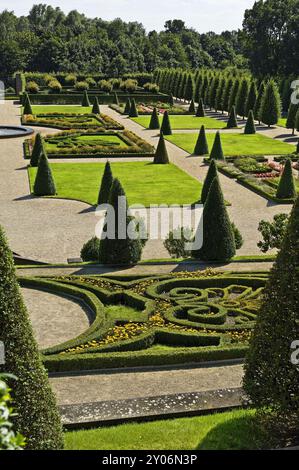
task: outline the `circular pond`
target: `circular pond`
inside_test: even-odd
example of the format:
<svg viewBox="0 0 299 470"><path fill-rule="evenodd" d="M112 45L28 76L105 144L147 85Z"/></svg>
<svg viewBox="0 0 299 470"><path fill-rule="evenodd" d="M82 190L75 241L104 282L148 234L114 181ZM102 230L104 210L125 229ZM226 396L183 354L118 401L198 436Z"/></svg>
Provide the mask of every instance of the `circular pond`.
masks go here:
<svg viewBox="0 0 299 470"><path fill-rule="evenodd" d="M33 133L35 131L32 129L27 127L21 126L0 126L0 139L3 138L7 138L20 137L27 136Z"/></svg>

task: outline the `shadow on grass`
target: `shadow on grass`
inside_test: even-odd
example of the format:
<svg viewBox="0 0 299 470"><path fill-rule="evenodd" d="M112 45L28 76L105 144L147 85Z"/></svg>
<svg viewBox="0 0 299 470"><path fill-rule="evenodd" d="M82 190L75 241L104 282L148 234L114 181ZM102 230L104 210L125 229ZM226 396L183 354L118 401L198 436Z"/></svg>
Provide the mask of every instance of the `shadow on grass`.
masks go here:
<svg viewBox="0 0 299 470"><path fill-rule="evenodd" d="M254 416L245 416L229 420L216 426L210 431L206 435L199 443L196 450L246 450L261 449L263 438L262 432L261 431Z"/></svg>

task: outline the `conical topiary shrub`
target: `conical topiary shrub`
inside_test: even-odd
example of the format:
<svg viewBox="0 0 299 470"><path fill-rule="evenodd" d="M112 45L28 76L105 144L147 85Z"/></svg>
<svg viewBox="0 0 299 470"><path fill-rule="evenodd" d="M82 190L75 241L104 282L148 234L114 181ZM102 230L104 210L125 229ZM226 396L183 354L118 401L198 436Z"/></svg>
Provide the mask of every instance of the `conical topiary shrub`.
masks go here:
<svg viewBox="0 0 299 470"><path fill-rule="evenodd" d="M90 107L91 105L90 103L88 94L86 90L85 90L83 94L82 103L81 102L82 107Z"/></svg>
<svg viewBox="0 0 299 470"><path fill-rule="evenodd" d="M98 100L97 96L96 98L95 96L93 104L92 111L93 114L97 114L100 115L100 108Z"/></svg>
<svg viewBox="0 0 299 470"><path fill-rule="evenodd" d="M245 106L246 113L247 118L249 115L250 110L254 110L257 98L257 94L258 94L255 80L252 80L251 82L249 91L246 103L246 108Z"/></svg>
<svg viewBox="0 0 299 470"><path fill-rule="evenodd" d="M234 105L231 109L231 110L227 124L227 129L235 128L239 127L238 126L237 120L235 107Z"/></svg>
<svg viewBox="0 0 299 470"><path fill-rule="evenodd" d="M206 126L202 125L198 136L196 144L194 150L194 155L202 156L203 155L208 155L209 153L209 149L205 131L205 127Z"/></svg>
<svg viewBox="0 0 299 470"><path fill-rule="evenodd" d="M261 119L261 104L265 89L265 83L263 82L262 81L259 87L259 88L255 105L253 109L254 115L258 121L260 125Z"/></svg>
<svg viewBox="0 0 299 470"><path fill-rule="evenodd" d="M212 160L210 163L209 169L203 184L201 196L201 204L205 204L207 197L213 181L215 177L219 177L218 176L217 166L215 160Z"/></svg>
<svg viewBox="0 0 299 470"><path fill-rule="evenodd" d="M165 111L163 117L161 128L161 133L162 131L163 135L172 135L172 131L170 122L169 115L167 111Z"/></svg>
<svg viewBox="0 0 299 470"><path fill-rule="evenodd" d="M100 241L99 258L99 262L105 264L112 264L119 265L123 264L128 265L136 264L141 258L143 246L139 237L133 238L128 235L128 226L131 226L135 219L131 216L127 215L127 207L128 207L125 193L118 179L114 179L111 189L108 202L114 209L115 219L115 228L113 236L109 238L109 229L107 232L107 236ZM107 225L104 226L104 231L107 231Z"/></svg>
<svg viewBox="0 0 299 470"><path fill-rule="evenodd" d="M286 124L286 128L288 129L292 129L292 134L294 135L296 127L297 113L299 109L299 105L297 104L291 103L289 108L288 113Z"/></svg>
<svg viewBox="0 0 299 470"><path fill-rule="evenodd" d="M160 137L157 148L155 154L153 163L158 164L168 164L169 162L168 152L167 150L165 141L163 133L161 131Z"/></svg>
<svg viewBox="0 0 299 470"><path fill-rule="evenodd" d="M26 115L32 115L33 113L31 104L30 99L28 94L27 93L24 105L23 114Z"/></svg>
<svg viewBox="0 0 299 470"><path fill-rule="evenodd" d="M258 313L255 327L250 342L245 364L245 373L243 387L253 406L257 411L257 416L262 426L267 432L267 436L275 440L268 445L272 448L284 446L285 441L297 436L299 409L298 395L299 385L298 367L291 359L292 352L296 356L296 351L292 344L298 337L299 303L299 264L298 251L299 229L299 198L297 198L291 213L285 236L263 293L261 307Z"/></svg>
<svg viewBox="0 0 299 470"><path fill-rule="evenodd" d="M109 196L113 181L113 176L111 168L109 161L107 161L105 165L104 173L103 174L100 188L97 203L98 205L102 204L106 204L108 202Z"/></svg>
<svg viewBox="0 0 299 470"><path fill-rule="evenodd" d="M14 411L13 424L15 431L21 433L26 439L26 450L58 450L63 448L63 436L61 422L54 395L49 384L47 373L42 363L38 346L35 340L30 320L20 292L14 265L13 256L9 248L3 229L0 226L0 340L5 346L5 364L0 366L0 374L5 373L13 374L18 380L14 380L9 377L6 379L10 385Z"/></svg>
<svg viewBox="0 0 299 470"><path fill-rule="evenodd" d="M131 105L129 115L130 118L135 118L139 116L135 100L133 97L131 100Z"/></svg>
<svg viewBox="0 0 299 470"><path fill-rule="evenodd" d="M263 96L261 101L260 114L261 121L269 127L278 123L278 121L281 115L281 101L277 85L274 80L270 80L266 86Z"/></svg>
<svg viewBox="0 0 299 470"><path fill-rule="evenodd" d="M48 159L45 153L46 152L42 152L39 159L38 167L34 184L34 194L37 196L51 196L56 194L56 188L55 184L49 164Z"/></svg>
<svg viewBox="0 0 299 470"><path fill-rule="evenodd" d="M40 133L37 133L35 139L31 155L30 164L33 167L37 167L39 162L40 154L41 156L42 151L44 151L44 144L43 139Z"/></svg>
<svg viewBox="0 0 299 470"><path fill-rule="evenodd" d="M124 114L127 115L131 114L130 113L131 107L131 102L130 98L127 98L126 103L124 110Z"/></svg>
<svg viewBox="0 0 299 470"><path fill-rule="evenodd" d="M189 107L189 113L195 114L195 112L196 112L194 99L192 99Z"/></svg>
<svg viewBox="0 0 299 470"><path fill-rule="evenodd" d="M256 133L256 129L254 120L253 111L251 110L250 109L248 117L244 130L244 134L254 134Z"/></svg>
<svg viewBox="0 0 299 470"><path fill-rule="evenodd" d="M150 121L149 125L149 129L154 130L160 129L159 115L158 114L156 106L153 110Z"/></svg>
<svg viewBox="0 0 299 470"><path fill-rule="evenodd" d="M221 160L225 160L225 159L222 147L220 132L218 131L217 130L215 137L214 143L210 154L210 159Z"/></svg>
<svg viewBox="0 0 299 470"><path fill-rule="evenodd" d="M296 189L294 181L293 173L292 168L292 161L289 159L287 159L284 168L282 175L281 175L277 190L276 197L280 199L288 199L295 198L296 196Z"/></svg>
<svg viewBox="0 0 299 470"><path fill-rule="evenodd" d="M206 261L214 261L225 262L230 260L235 256L236 251L234 235L228 214L226 208L224 199L218 178L215 177L210 187L203 211L203 244L201 249L193 252L193 257Z"/></svg>
<svg viewBox="0 0 299 470"><path fill-rule="evenodd" d="M196 117L205 117L205 114L203 102L202 98L200 98L199 103L196 114Z"/></svg>

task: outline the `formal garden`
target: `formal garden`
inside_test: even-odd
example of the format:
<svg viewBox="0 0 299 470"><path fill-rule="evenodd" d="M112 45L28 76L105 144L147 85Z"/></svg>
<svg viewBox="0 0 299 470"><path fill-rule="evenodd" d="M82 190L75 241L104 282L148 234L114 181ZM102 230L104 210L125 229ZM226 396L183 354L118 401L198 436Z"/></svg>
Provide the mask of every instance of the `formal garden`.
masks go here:
<svg viewBox="0 0 299 470"><path fill-rule="evenodd" d="M0 70L5 78L5 100L0 112L0 172L2 180L0 227L0 450L247 450L298 447L299 221L299 90L293 84L299 73L283 60L286 48L271 63L269 50L260 48L261 4L251 10L246 10L242 34L202 35L179 20L167 21L164 33L147 33L135 23L110 22L78 16L72 27L73 17L51 7L35 5L25 22L7 11L0 15L0 25L7 31L7 15L12 18L15 30L14 48L23 29L39 44L35 53L30 49L30 62L17 53L13 69L0 50ZM45 40L48 21L59 37L65 28L64 53L51 54L56 46ZM22 138L6 138L10 129L24 129L28 135ZM118 31L130 54L130 65L113 31ZM273 19L274 0L265 0L265 15ZM298 0L289 0L288 15L294 19ZM174 207L193 217L176 219L171 211ZM153 207L159 213L153 228L148 222ZM258 16L260 22L254 36L252 19ZM74 53L79 40L84 60ZM159 232L163 223L169 226L163 237ZM279 17L286 20L282 6L278 6ZM116 218L111 229L110 209ZM74 33L78 26L84 39ZM99 234L98 215L103 219ZM105 30L105 41L97 33Z"/></svg>

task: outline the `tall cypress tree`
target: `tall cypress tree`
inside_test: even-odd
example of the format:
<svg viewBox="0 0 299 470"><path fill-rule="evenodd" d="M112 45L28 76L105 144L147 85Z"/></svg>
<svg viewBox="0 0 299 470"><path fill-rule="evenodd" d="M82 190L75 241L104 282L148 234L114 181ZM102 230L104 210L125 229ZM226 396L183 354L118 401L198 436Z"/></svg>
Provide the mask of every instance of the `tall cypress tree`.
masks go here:
<svg viewBox="0 0 299 470"><path fill-rule="evenodd" d="M99 116L100 112L100 108L99 104L98 99L97 97L94 97L93 107L92 108L92 113L94 114L98 114Z"/></svg>
<svg viewBox="0 0 299 470"><path fill-rule="evenodd" d="M39 159L41 154L44 150L44 144L43 139L40 133L37 133L35 139L31 155L30 164L33 167L37 167L39 162Z"/></svg>
<svg viewBox="0 0 299 470"><path fill-rule="evenodd" d="M227 122L227 129L235 128L239 127L238 126L237 120L235 107L234 105L231 109L231 110L228 121Z"/></svg>
<svg viewBox="0 0 299 470"><path fill-rule="evenodd" d="M189 107L189 113L195 114L195 112L196 112L194 99L192 99Z"/></svg>
<svg viewBox="0 0 299 470"><path fill-rule="evenodd" d="M248 118L250 110L254 110L255 105L257 98L257 89L255 80L252 80L250 86L248 95L245 108L245 114Z"/></svg>
<svg viewBox="0 0 299 470"><path fill-rule="evenodd" d="M244 134L255 134L256 132L256 130L254 120L253 111L251 110L250 109L249 114L244 130Z"/></svg>
<svg viewBox="0 0 299 470"><path fill-rule="evenodd" d="M202 260L222 262L228 261L235 256L236 251L234 235L228 214L226 208L224 199L218 178L215 177L210 187L203 211L203 244L201 249L193 252L193 256Z"/></svg>
<svg viewBox="0 0 299 470"><path fill-rule="evenodd" d="M131 101L129 97L128 97L126 101L126 104L124 109L124 113L125 115L129 115L131 108Z"/></svg>
<svg viewBox="0 0 299 470"><path fill-rule="evenodd" d="M227 81L226 82L224 89L223 87L222 106L224 111L230 112L229 105L229 100L233 85L234 81L232 77L229 77Z"/></svg>
<svg viewBox="0 0 299 470"><path fill-rule="evenodd" d="M299 105L291 103L289 108L288 113L286 124L286 128L288 129L292 129L292 134L294 135L296 127L296 116L299 109Z"/></svg>
<svg viewBox="0 0 299 470"><path fill-rule="evenodd" d="M160 129L160 124L159 117L156 106L153 110L150 121L149 125L149 129L153 130Z"/></svg>
<svg viewBox="0 0 299 470"><path fill-rule="evenodd" d="M292 349L291 348L292 342L298 338L299 304L299 253L298 249L299 231L299 198L297 198L292 211L281 248L274 265L271 270L267 284L262 297L262 304L257 316L256 325L251 338L245 365L245 373L243 387L253 406L257 411L257 417L268 431L267 435L275 441L269 444L274 448L278 441L281 448L285 443L280 441L282 436L289 438L298 433L299 400L298 402L299 379L298 368L291 360Z"/></svg>
<svg viewBox="0 0 299 470"><path fill-rule="evenodd" d="M253 112L255 117L259 122L260 125L261 119L261 104L262 100L265 90L265 83L262 81L259 87L258 93L255 105L253 109Z"/></svg>
<svg viewBox="0 0 299 470"><path fill-rule="evenodd" d="M128 226L134 222L134 217L127 215L127 210L128 206L124 190L118 179L114 179L110 192L108 203L113 207L115 216L115 228L112 239L108 232L106 238L101 239L99 253L99 262L105 264L114 264L118 265L123 264L130 265L135 264L140 260L142 253L142 244L139 237L133 239L128 232ZM104 226L104 232L107 228L107 225Z"/></svg>
<svg viewBox="0 0 299 470"><path fill-rule="evenodd" d="M202 98L200 98L196 114L196 117L205 117L205 112Z"/></svg>
<svg viewBox="0 0 299 470"><path fill-rule="evenodd" d="M269 127L272 125L276 125L281 115L281 103L278 89L277 85L274 80L270 80L266 86L262 99L261 103L260 114L261 121Z"/></svg>
<svg viewBox="0 0 299 470"><path fill-rule="evenodd" d="M189 101L193 100L195 95L195 87L193 75L190 72L187 76L185 85L184 94L183 98Z"/></svg>
<svg viewBox="0 0 299 470"><path fill-rule="evenodd" d="M220 132L218 131L217 130L215 137L215 138L212 149L210 155L210 160L214 159L217 160L225 160L225 159L222 147Z"/></svg>
<svg viewBox="0 0 299 470"><path fill-rule="evenodd" d="M223 100L222 102L223 94L223 90L225 87L226 83L226 79L224 78L223 78L219 80L218 88L217 88L215 100L215 111L222 111L223 113Z"/></svg>
<svg viewBox="0 0 299 470"><path fill-rule="evenodd" d="M245 118L246 110L246 103L248 98L249 88L249 82L247 78L244 78L241 82L236 99L236 114L243 117L243 119Z"/></svg>
<svg viewBox="0 0 299 470"><path fill-rule="evenodd" d="M169 162L168 152L167 149L163 133L161 132L157 148L155 154L153 163L156 164L168 164Z"/></svg>
<svg viewBox="0 0 299 470"><path fill-rule="evenodd" d="M28 314L21 295L17 280L12 253L9 248L3 229L0 226L0 340L5 344L5 364L0 366L0 373L7 373L14 374L17 380L8 379L12 390L13 405L15 413L14 419L14 428L26 438L26 450L58 450L63 448L63 439L61 423L54 395L50 387L47 374L42 364L37 344L35 340Z"/></svg>
<svg viewBox="0 0 299 470"><path fill-rule="evenodd" d="M161 128L161 133L162 131L163 135L172 135L172 131L169 116L168 111L165 111L163 117Z"/></svg>
<svg viewBox="0 0 299 470"><path fill-rule="evenodd" d="M90 107L90 102L88 94L86 90L84 90L82 101L81 105L83 106L81 107Z"/></svg>
<svg viewBox="0 0 299 470"><path fill-rule="evenodd" d="M131 105L129 115L130 118L134 118L139 116L135 100L133 97L131 100Z"/></svg>
<svg viewBox="0 0 299 470"><path fill-rule="evenodd" d="M194 150L194 155L202 156L203 155L208 155L209 151L208 144L205 131L205 127L206 126L202 125L198 136L196 144Z"/></svg>
<svg viewBox="0 0 299 470"><path fill-rule="evenodd" d="M234 105L235 107L236 105L237 96L238 94L240 85L240 81L237 77L234 81L230 94L229 98L228 111L229 113Z"/></svg>
<svg viewBox="0 0 299 470"><path fill-rule="evenodd" d="M54 180L48 160L46 153L42 152L39 159L38 167L34 184L34 194L37 196L51 196L56 194L56 188Z"/></svg>
<svg viewBox="0 0 299 470"><path fill-rule="evenodd" d="M211 109L214 108L215 108L217 91L219 84L219 77L217 76L215 76L212 81L211 86L209 92L209 105Z"/></svg>
<svg viewBox="0 0 299 470"><path fill-rule="evenodd" d="M205 179L203 184L201 198L201 204L205 204L207 197L213 181L215 177L219 177L218 176L217 166L215 160L211 160L208 171Z"/></svg>
<svg viewBox="0 0 299 470"><path fill-rule="evenodd" d="M107 161L105 165L105 167L101 182L97 203L98 205L105 204L108 202L109 196L113 181L113 176L111 168L109 161Z"/></svg>
<svg viewBox="0 0 299 470"><path fill-rule="evenodd" d="M292 161L288 158L285 163L284 169L282 174L280 178L279 184L277 190L276 197L282 199L288 199L295 198L296 196L296 189L294 181L293 173L292 168Z"/></svg>

